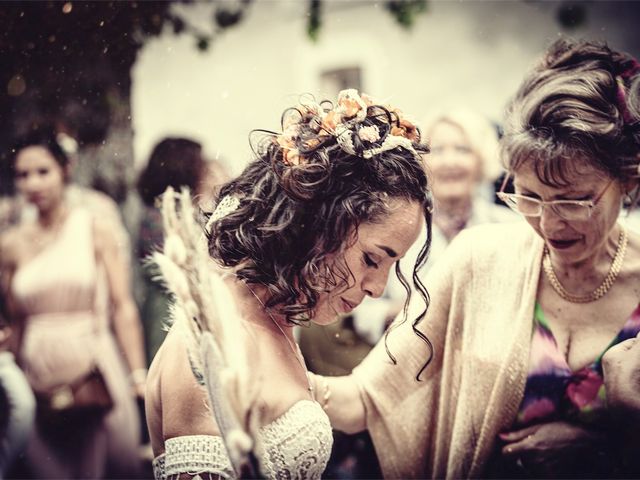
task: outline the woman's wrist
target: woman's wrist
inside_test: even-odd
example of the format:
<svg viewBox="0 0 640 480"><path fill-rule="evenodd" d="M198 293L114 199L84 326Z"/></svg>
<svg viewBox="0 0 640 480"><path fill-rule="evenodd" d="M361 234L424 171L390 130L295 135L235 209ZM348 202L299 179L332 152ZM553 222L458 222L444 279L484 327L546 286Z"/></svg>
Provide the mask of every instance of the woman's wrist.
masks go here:
<svg viewBox="0 0 640 480"><path fill-rule="evenodd" d="M138 368L133 370L132 370L128 377L131 384L133 386L144 384L146 381L148 370L145 368Z"/></svg>
<svg viewBox="0 0 640 480"><path fill-rule="evenodd" d="M315 401L320 404L322 408L326 411L329 405L329 401L331 396L331 392L329 384L327 380L324 376L315 374L309 371L309 376L311 380L314 397Z"/></svg>

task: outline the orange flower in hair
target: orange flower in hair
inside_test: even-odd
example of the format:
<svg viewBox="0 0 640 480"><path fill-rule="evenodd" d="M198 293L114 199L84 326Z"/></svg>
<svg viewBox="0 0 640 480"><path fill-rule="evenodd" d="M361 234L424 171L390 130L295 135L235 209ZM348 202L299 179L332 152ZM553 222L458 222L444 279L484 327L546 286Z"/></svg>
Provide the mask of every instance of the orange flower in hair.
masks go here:
<svg viewBox="0 0 640 480"><path fill-rule="evenodd" d="M302 100L298 108L292 110L283 118L283 133L276 136L277 144L281 147L283 162L293 167L305 162L305 152L313 151L332 136L340 148L350 155L355 155L367 159L388 150L400 147L414 152L413 143L419 141L419 134L415 125L404 117L400 110L382 105L366 95L361 95L354 89L340 91L335 107L331 108L329 103L319 104L307 97ZM379 127L366 122L370 107L377 106L379 112L385 110L392 118L385 122L385 117L377 116L378 120L388 125L387 135ZM355 136L360 140L356 149Z"/></svg>

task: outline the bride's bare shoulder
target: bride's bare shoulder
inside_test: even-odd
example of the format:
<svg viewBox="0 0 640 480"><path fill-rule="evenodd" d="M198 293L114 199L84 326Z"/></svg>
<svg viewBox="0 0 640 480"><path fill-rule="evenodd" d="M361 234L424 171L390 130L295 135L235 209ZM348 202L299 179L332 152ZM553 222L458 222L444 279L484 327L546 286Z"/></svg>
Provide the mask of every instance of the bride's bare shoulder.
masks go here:
<svg viewBox="0 0 640 480"><path fill-rule="evenodd" d="M205 390L198 382L190 364L186 345L181 334L176 328L172 328L168 334L161 348L154 359L150 368L147 388L148 396L147 401L152 405L156 405L161 414L162 434L163 440L179 436L192 435L218 435L219 432L208 404Z"/></svg>

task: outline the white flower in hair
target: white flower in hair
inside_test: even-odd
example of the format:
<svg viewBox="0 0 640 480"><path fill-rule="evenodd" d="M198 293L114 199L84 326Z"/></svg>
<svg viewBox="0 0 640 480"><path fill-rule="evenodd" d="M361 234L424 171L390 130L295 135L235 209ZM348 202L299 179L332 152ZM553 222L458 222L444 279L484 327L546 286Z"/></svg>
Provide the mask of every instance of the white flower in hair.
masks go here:
<svg viewBox="0 0 640 480"><path fill-rule="evenodd" d="M347 125L343 124L338 124L335 129L335 133L336 141L343 151L352 155L356 155L355 147L353 141L353 132Z"/></svg>
<svg viewBox="0 0 640 480"><path fill-rule="evenodd" d="M353 121L356 123L360 123L364 121L367 115L367 105L361 97L356 89L347 89L341 91L339 94L336 111L341 117L354 117Z"/></svg>
<svg viewBox="0 0 640 480"><path fill-rule="evenodd" d="M401 147L417 156L418 155L413 146L412 142L408 138L392 135L388 135L380 146L376 147L366 150L362 153L363 158L368 159L383 152L395 149L396 148Z"/></svg>
<svg viewBox="0 0 640 480"><path fill-rule="evenodd" d="M358 135L361 140L364 140L372 143L378 141L380 138L380 133L378 127L373 125L363 127L358 130Z"/></svg>
<svg viewBox="0 0 640 480"><path fill-rule="evenodd" d="M211 230L212 224L216 221L228 215L234 211L239 207L240 203L239 197L232 195L228 195L222 198L211 215L205 227L205 231L210 232Z"/></svg>

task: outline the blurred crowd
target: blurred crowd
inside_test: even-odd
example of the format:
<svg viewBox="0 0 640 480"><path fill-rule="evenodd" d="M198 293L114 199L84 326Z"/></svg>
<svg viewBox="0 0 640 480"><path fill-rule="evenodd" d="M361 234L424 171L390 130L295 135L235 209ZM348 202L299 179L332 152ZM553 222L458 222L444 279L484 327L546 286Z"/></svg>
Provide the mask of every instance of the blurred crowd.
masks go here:
<svg viewBox="0 0 640 480"><path fill-rule="evenodd" d="M216 188L229 178L222 164L205 157L202 146L194 139L169 137L160 141L154 148L132 191L134 217L124 222L117 204L105 194L72 183L76 153L61 133L44 126L17 142L11 158L17 195L0 199L0 226L3 298L0 322L0 478L142 478L151 476L150 465L152 455L144 415L144 389L147 369L164 338L170 321L170 300L148 256L163 243L163 227L158 198L169 185L177 190L187 187L204 213L210 211ZM498 156L499 127L477 113L458 109L430 115L420 125L430 147L427 169L432 180L434 201L432 248L425 271L431 269L451 241L465 228L479 224L523 221L496 198L495 188L504 178ZM350 373L374 346L403 307L406 291L393 274L381 299L371 298L333 325L298 327L296 334L310 372L334 377ZM336 432L333 453L325 474L329 478L373 478L381 476L369 433L349 435ZM409 269L425 239L421 237L401 262ZM633 215L626 220L634 228Z"/></svg>
<svg viewBox="0 0 640 480"><path fill-rule="evenodd" d="M151 454L144 415L144 394L147 368L164 337L169 320L169 300L146 258L162 243L162 225L156 199L167 187L188 188L205 211L216 188L227 177L221 165L205 158L199 142L184 138L165 138L156 145L132 193L136 218L124 222L118 204L104 193L77 185L72 181L76 154L67 138L48 125L41 125L16 142L11 157L16 196L0 198L0 222L2 290L0 372L0 478L149 478ZM124 223L137 226L127 231Z"/></svg>

